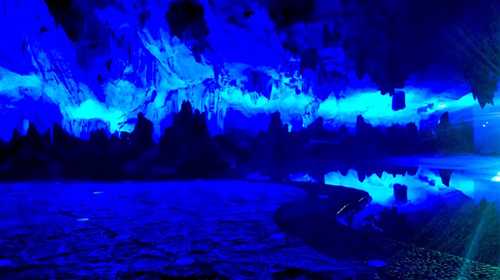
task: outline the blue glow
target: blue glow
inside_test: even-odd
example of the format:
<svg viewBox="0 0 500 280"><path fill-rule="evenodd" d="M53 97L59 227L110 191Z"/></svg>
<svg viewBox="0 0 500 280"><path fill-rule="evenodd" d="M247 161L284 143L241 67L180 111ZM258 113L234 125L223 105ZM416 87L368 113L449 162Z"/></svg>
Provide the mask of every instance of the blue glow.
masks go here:
<svg viewBox="0 0 500 280"><path fill-rule="evenodd" d="M346 98L338 99L331 97L320 104L318 112L324 119L338 121L342 123L347 123L354 124L357 116L361 115L372 124L377 125L404 124L411 122L418 124L422 120L429 118L432 114L446 111L450 112L454 112L473 107L476 103L471 94L465 95L457 100L445 98L437 95L428 90L411 88L405 89L407 106L404 110L394 111L391 109L392 99L389 95L382 95L378 92L374 90L356 91L348 94ZM428 106L425 111L420 108Z"/></svg>
<svg viewBox="0 0 500 280"><path fill-rule="evenodd" d="M70 41L60 26L55 23L47 8L41 0L26 0L16 6L7 5L9 20L14 21L23 19L32 24L16 25L15 31L4 25L1 29L11 36L11 44L7 44L9 57L0 57L0 97L6 97L5 105L16 107L22 98L31 97L43 107L53 103L60 109L63 127L79 136L84 127L96 121L104 122L111 132L132 130L129 122L140 110L154 123L157 136L163 120L180 109L183 100L189 100L195 108L208 113L208 118L214 119L219 130L223 129L225 116L228 110L236 110L248 117L279 111L284 122L289 124L291 130L310 124L316 117L323 117L328 123L354 125L357 115L361 114L373 125L385 125L413 122L417 124L435 114L447 111L455 112L476 106L476 102L460 84L447 90L411 78L406 89L406 109L391 111L391 96L379 94L373 82L366 77L358 79L340 47L322 49L322 55L336 62L327 66L347 74L349 84L338 83L331 88L319 86L314 74L300 70L300 58L283 48L279 34L270 31L274 26L266 11L260 6L252 7L254 12L244 27L227 23L221 19L220 12L202 1L205 11L205 20L209 29L208 43L211 47L201 54L193 52L192 42L184 41L172 35L162 22L164 14L156 4L147 4L150 14L148 24L142 26L130 15L111 8L94 10L95 18L106 26L104 31L122 35L123 40L130 48L128 52L113 41L94 53L81 54L83 47ZM271 78L260 89L248 88L250 69ZM313 44L319 34L305 32L304 26L298 25L293 29ZM123 9L134 9L130 3L124 2ZM37 26L45 26L48 31L41 34ZM2 138L10 136L11 132L2 130ZM109 70L102 67L109 58ZM85 66L80 65L82 59L89 60ZM19 45L19 50L11 49L10 45ZM98 80L105 72L107 77ZM22 12L30 10L29 16ZM27 34L26 39L18 34Z"/></svg>
<svg viewBox="0 0 500 280"><path fill-rule="evenodd" d="M238 110L249 116L264 113L280 112L285 123L290 123L295 119L301 119L302 126L306 126L319 116L328 121L354 125L357 115L362 115L374 125L387 125L398 123L419 122L440 111L457 111L474 106L475 102L470 94L457 100L436 96L427 91L410 88L406 89L407 107L403 110L391 111L391 96L382 95L375 90L350 90L345 92L345 96L337 99L334 95L321 102L312 92L303 92L303 78L297 71L290 76L286 73L279 73L269 68L260 68L272 78L269 98L260 93L247 91L243 86L243 82L246 78L243 73L250 66L239 64L228 64L224 66L225 75L216 80L217 87L211 89L204 85L204 81L214 79L213 66L204 61L197 62L190 50L176 39L171 39L163 31L160 40L154 40L147 31L141 36L144 46L157 59L151 66L158 71L150 82L143 73L142 83L146 86L139 87L125 78L134 66L129 65L124 69L124 78L107 82L103 88L104 100L98 101L99 94L92 91L87 85L80 83L64 74L52 70L50 61L44 52L34 52L33 55L41 66L38 71L25 76L3 69L0 73L0 94L10 98L12 102L20 99L25 94L37 98L43 97L50 102L58 105L64 117L65 126L78 135L78 127L66 125L75 120L87 120L98 119L107 123L110 131L130 131L131 127L126 125L128 119L134 117L139 110L145 113L159 129L159 124L166 116L179 110L181 102L188 99L196 109L209 112L209 118L216 117L219 128L223 128L224 117L229 108ZM420 110L427 103L428 109Z"/></svg>
<svg viewBox="0 0 500 280"><path fill-rule="evenodd" d="M374 203L388 206L394 204L393 189L393 184L402 184L408 186L408 199L410 204L414 205L425 204L429 195L439 194L443 194L450 191L459 191L471 198L478 201L486 199L500 204L500 199L497 194L498 190L497 182L500 182L500 172L495 172L496 176L490 177L493 169L498 168L499 159L494 158L468 156L470 157L440 158L427 159L423 158L419 160L413 159L414 163L420 167L416 175L393 175L383 172L380 177L374 174L368 177L362 182L359 181L357 172L354 170L349 170L345 176L337 172L332 172L325 175L325 183L331 185L336 185L347 186L366 191L371 195ZM442 168L454 170L451 176L449 186L444 185L439 175L434 170L438 170ZM305 180L307 177L296 177L297 181ZM391 162L397 165L398 161L391 158Z"/></svg>
<svg viewBox="0 0 500 280"><path fill-rule="evenodd" d="M67 108L70 118L74 120L94 120L96 119L108 121L110 133L117 131L120 124L123 120L123 112L115 109L109 109L106 105L95 100L90 99L83 102L78 106L74 107L69 107Z"/></svg>
<svg viewBox="0 0 500 280"><path fill-rule="evenodd" d="M500 200L500 97L494 97L500 68L499 49L488 45L500 41L500 33L490 37L487 30L500 30L500 24L477 20L477 15L496 18L483 12L492 0L477 4L461 1L446 15L446 1L434 1L250 0L2 0L0 10L0 132L0 146L0 181L21 179L0 189L0 244L9 244L0 258L0 272L21 277L112 278L156 277L215 278L245 279L330 278L376 278L423 272L433 275L413 278L424 279L454 274L461 256L466 258L458 276L467 278L471 267L483 277L498 261L496 232L500 224L479 216ZM444 32L454 40L440 40ZM412 170L404 175L391 175L404 170ZM84 180L59 183L55 180ZM470 226L478 220L476 231Z"/></svg>
<svg viewBox="0 0 500 280"><path fill-rule="evenodd" d="M368 263L369 266L376 267L384 267L386 264L387 263L381 260L369 260Z"/></svg>
<svg viewBox="0 0 500 280"><path fill-rule="evenodd" d="M443 185L438 175L426 169L419 169L416 175L393 175L383 172L380 177L375 174L368 176L362 183L358 178L358 173L354 170L349 170L345 176L337 172L332 172L325 175L325 183L329 185L346 186L365 191L369 193L372 198L373 203L389 206L394 204L393 189L393 184L402 184L408 186L408 197L409 203L417 205L425 202L428 195L434 193L441 192L445 192L448 188ZM428 178L425 181L421 179L423 177ZM432 186L429 182L433 182Z"/></svg>

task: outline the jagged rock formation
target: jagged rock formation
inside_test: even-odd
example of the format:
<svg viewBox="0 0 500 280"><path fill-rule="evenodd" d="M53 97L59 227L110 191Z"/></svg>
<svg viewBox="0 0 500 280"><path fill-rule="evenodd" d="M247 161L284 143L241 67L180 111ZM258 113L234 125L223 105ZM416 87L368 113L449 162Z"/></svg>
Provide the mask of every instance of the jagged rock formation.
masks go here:
<svg viewBox="0 0 500 280"><path fill-rule="evenodd" d="M243 177L253 172L260 172L276 181L287 180L290 174L301 172L309 174L322 183L327 172L339 171L345 176L351 168L357 169L357 179L361 182L373 174L381 177L383 172L414 176L419 166L394 166L382 160L387 157L408 156L441 152L439 144L445 141L469 141L461 134L452 134L443 139L441 133L431 138L412 124L405 126L394 125L390 127L374 126L358 115L355 131L350 133L345 127L335 130L325 128L323 119L319 118L304 130L292 131L284 124L278 112L271 114L267 131L252 135L241 129L213 136L209 131L207 114L196 109L188 102L183 102L179 113L174 115L171 125L166 128L159 141L154 140L154 124L143 113L138 113L132 133L125 132L110 134L106 128L98 128L89 132L86 138L75 137L57 124L51 129L40 133L34 124L30 122L25 135L15 131L10 141L1 145L1 179L51 179L58 178L81 179L152 179L180 177L190 178L227 177ZM452 170L443 170L438 171L443 184L449 185ZM468 152L467 147L462 146L454 147L446 146L446 152ZM447 126L446 131L455 129L454 125L441 123Z"/></svg>

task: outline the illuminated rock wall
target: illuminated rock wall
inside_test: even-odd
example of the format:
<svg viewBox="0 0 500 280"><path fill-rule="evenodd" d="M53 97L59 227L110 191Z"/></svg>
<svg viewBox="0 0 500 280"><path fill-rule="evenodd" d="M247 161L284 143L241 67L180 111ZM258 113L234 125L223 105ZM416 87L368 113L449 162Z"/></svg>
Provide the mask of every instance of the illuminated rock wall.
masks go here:
<svg viewBox="0 0 500 280"><path fill-rule="evenodd" d="M306 41L296 43L316 47L320 45L319 51L304 51L299 55L283 46L283 32L279 32L272 14L257 3L217 1L212 5L205 1L200 2L202 14L187 25L191 30L185 30L168 15L169 6L152 3L136 8L134 1L68 1L69 8L63 10L52 1L32 0L14 1L3 1L4 23L0 28L6 39L0 48L0 114L9 119L9 124L1 124L0 133L3 138L9 137L13 128L22 129L24 122L32 121L44 128L50 123L62 123L64 128L77 135L85 135L94 128L106 127L111 132L132 130L138 111L153 121L157 135L164 128L166 119L180 108L182 101L189 100L196 109L207 112L207 116L215 125L213 130L223 130L227 111L234 110L247 118L279 111L283 120L295 129L308 125L317 117L322 116L328 125L355 124L356 116L361 114L374 125L387 125L393 123L419 122L435 113L460 110L477 104L466 88L460 83L448 88L434 87L426 81L411 78L403 89L406 94L406 108L396 111L391 110L392 99L389 94L381 95L376 84L367 76L360 79L339 44L321 44L322 23L297 23L292 28L295 35ZM327 75L337 73L341 78Z"/></svg>

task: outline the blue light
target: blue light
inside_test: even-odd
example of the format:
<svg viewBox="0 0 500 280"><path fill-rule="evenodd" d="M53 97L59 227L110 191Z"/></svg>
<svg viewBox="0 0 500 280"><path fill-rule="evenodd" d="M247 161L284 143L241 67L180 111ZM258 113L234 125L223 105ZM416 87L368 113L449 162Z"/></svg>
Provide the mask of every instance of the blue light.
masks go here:
<svg viewBox="0 0 500 280"><path fill-rule="evenodd" d="M19 100L28 97L41 101L40 106L50 103L58 106L62 116L63 127L78 135L87 122L100 121L105 122L110 131L130 131L131 127L128 123L140 110L154 123L157 136L160 132L161 122L179 109L183 101L189 100L196 109L207 112L207 117L216 121L219 130L223 129L225 116L230 109L239 111L247 117L279 111L284 122L293 130L310 124L318 117L323 117L327 124L341 124L354 125L358 114L362 114L367 121L375 125L416 123L446 111L455 112L478 105L471 94L448 92L411 80L403 90L406 96L406 108L398 111L391 110L391 96L379 94L374 83L366 77L358 78L350 67L341 48L333 47L321 51L336 64L327 66L347 74L350 82L326 89L319 87L310 70L300 71L300 58L283 48L279 34L269 31L274 25L265 10L254 7L254 13L248 20L248 26L227 25L213 9L206 7L205 19L211 31L207 39L212 47L201 54L193 53L191 44L171 35L162 22L164 15L155 4L150 4L150 21L141 27L132 16L114 9L97 9L94 15L116 34L120 34L129 51L113 42L89 61L86 66L81 66L81 50L78 43L70 42L61 27L57 25L41 0L26 0L15 9L9 5L9 18L24 18L30 24L16 25L17 33L6 30L12 37L12 45L17 44L23 48L9 50L9 59L0 56L0 96L7 98L9 106L16 107ZM253 91L245 86L249 79L248 70L260 72L270 77L268 94ZM42 35L34 26L44 26L49 30ZM105 69L102 65L109 59L112 63L112 69ZM304 34L309 40L314 40L315 34ZM27 17L21 10L30 10L31 17ZM297 32L304 32L304 26L296 26ZM99 83L96 76L107 74ZM132 8L131 4L123 3L125 9ZM28 38L21 38L18 34L28 34ZM14 58L20 63L11 63ZM21 63L26 67L15 67ZM33 10L28 6L37 7Z"/></svg>
<svg viewBox="0 0 500 280"><path fill-rule="evenodd" d="M435 167L427 166L423 163L415 175L393 175L383 172L380 177L374 174L365 178L363 182L359 181L357 172L354 170L349 170L347 174L343 175L338 172L332 172L325 175L325 180L326 184L333 185L347 186L368 192L372 198L372 203L388 206L394 205L393 188L393 184L402 184L408 186L408 200L411 205L418 205L425 204L429 195L442 194L452 191L459 191L471 198L478 200L483 199L491 199L490 193L495 191L485 178L485 174L479 173L473 169L482 169L481 165L486 162L480 159L471 160L471 170L463 169L454 171L451 177L449 186L445 186L442 182L438 174L432 171ZM452 161L453 159L442 158L435 163L440 164ZM496 176L491 179L495 182L500 182L500 171ZM440 168L446 168L442 164Z"/></svg>
<svg viewBox="0 0 500 280"><path fill-rule="evenodd" d="M435 113L442 112L445 107L447 111L457 111L474 106L475 102L470 94L458 100L436 97L428 91L411 88L406 89L407 107L398 111L391 110L391 96L382 95L375 90L348 90L340 99L332 96L323 101L314 96L312 92L303 92L303 78L297 71L291 75L268 68L262 68L272 79L270 96L266 97L256 92L249 92L243 86L242 81L246 79L242 72L250 66L239 64L224 64L224 75L215 80L219 87L209 90L203 81L214 79L214 67L205 61L197 62L190 50L176 39L171 39L163 32L160 40L154 40L147 31L141 37L144 45L157 60L151 66L158 70L150 82L142 73L144 86L140 87L123 77L106 83L102 88L103 93L94 92L86 85L78 82L66 74L54 71L50 60L44 52L33 51L34 55L44 68L25 76L3 69L0 82L0 93L18 101L24 95L46 97L49 101L58 105L64 117L64 121L97 119L107 122L110 132L130 130L125 124L128 119L134 117L138 111L142 111L155 123L155 127L159 128L159 124L166 116L179 110L182 101L189 100L197 110L210 112L209 117L216 115L218 125L222 130L225 114L229 108L238 110L249 116L264 113L281 112L283 121L290 125L294 119L300 119L303 126L307 126L317 117L340 124L354 125L357 115L363 115L371 124L378 125L402 124L413 122L417 124ZM440 104L423 111L419 110L423 104ZM123 73L128 73L134 67L128 64ZM97 100L100 95L105 96L103 101ZM73 133L77 132L79 128L73 127Z"/></svg>

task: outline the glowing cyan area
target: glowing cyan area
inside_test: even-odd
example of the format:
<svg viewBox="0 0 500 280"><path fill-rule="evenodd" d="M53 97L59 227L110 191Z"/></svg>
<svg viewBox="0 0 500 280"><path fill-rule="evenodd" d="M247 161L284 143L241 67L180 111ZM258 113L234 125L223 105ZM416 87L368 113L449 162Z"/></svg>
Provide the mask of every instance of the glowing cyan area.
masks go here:
<svg viewBox="0 0 500 280"><path fill-rule="evenodd" d="M0 127L0 137L9 138L13 126L20 129L28 118L36 124L61 122L64 128L76 135L81 135L97 127L106 128L111 132L131 130L138 112L143 112L154 124L156 137L161 133L163 120L179 110L183 101L189 100L194 108L207 113L207 118L218 124L213 127L222 130L227 112L234 109L250 119L258 114L279 111L282 119L292 130L305 126L322 116L328 125L354 124L358 115L363 115L367 121L375 125L415 122L417 124L437 112L456 111L476 105L476 101L463 89L458 94L439 91L411 82L401 90L405 92L406 107L398 112L391 109L392 96L380 94L368 77L357 78L340 46L324 48L320 51L325 57L326 68L347 74L348 83L334 82L331 88L319 84L317 71L300 67L303 58L286 50L270 16L263 7L253 5L253 15L246 18L247 26L241 26L226 22L219 11L204 1L199 2L205 8L204 20L209 30L205 49L198 51L193 42L174 36L170 26L165 24L165 4L147 3L149 19L145 26L136 20L137 9L132 2L122 1L120 9L108 8L96 8L88 15L91 27L98 26L102 34L97 34L99 46L95 51L84 41L73 41L42 0L24 0L14 4L6 4L5 22L22 22L27 24L5 24L0 28L7 36L9 43L0 47L5 56L0 56L0 93L2 113L7 115L13 112L37 112L44 117L25 116L21 113L12 120L10 127ZM310 33L303 36L312 45L318 34ZM44 114L48 106L58 108L60 114ZM21 102L28 99L38 105L26 105Z"/></svg>
<svg viewBox="0 0 500 280"><path fill-rule="evenodd" d="M427 118L434 113L447 111L452 112L457 111L474 106L476 102L470 93L457 100L449 99L435 95L428 90L409 88L405 89L406 95L406 109L395 111L392 110L392 97L388 95L381 95L377 90L354 91L344 98L338 99L332 96L319 104L318 115L328 120L334 120L343 123L354 123L358 115L362 115L367 120L374 125L406 124L412 121L418 125L419 121Z"/></svg>
<svg viewBox="0 0 500 280"><path fill-rule="evenodd" d="M415 176L407 175L393 175L383 172L380 177L375 174L368 176L361 182L355 170L349 170L345 176L337 172L332 172L325 175L325 183L329 185L347 186L368 192L372 198L372 202L383 205L392 205L394 198L393 184L402 184L408 186L408 197L409 203L418 204L425 201L428 194L439 191L443 191L447 188L441 183L441 179L435 174L427 170L420 169Z"/></svg>
<svg viewBox="0 0 500 280"><path fill-rule="evenodd" d="M119 130L119 126L123 119L123 114L121 111L113 109L114 107L110 108L112 109L107 108L105 104L97 102L98 101L90 99L83 102L77 107L69 107L68 112L71 118L77 120L94 120L98 119L107 121L109 125L109 130L112 132Z"/></svg>
<svg viewBox="0 0 500 280"><path fill-rule="evenodd" d="M349 170L345 176L337 172L332 172L325 175L325 182L329 185L336 185L347 186L368 192L372 198L372 202L377 204L389 206L394 204L394 197L393 184L402 184L408 186L408 200L410 204L417 205L425 203L428 196L434 194L444 193L452 191L459 191L467 196L478 200L486 198L491 200L492 186L483 179L474 177L471 173L456 172L452 174L449 186L445 186L442 182L440 177L435 172L421 167L415 175L393 175L383 172L380 177L374 174L366 177L362 183L358 178L358 173L354 170Z"/></svg>
<svg viewBox="0 0 500 280"><path fill-rule="evenodd" d="M18 98L23 98L19 91L23 88L25 89L40 88L42 82L39 76L35 74L25 75L14 73L4 68L0 67L0 91L1 93L15 99Z"/></svg>
<svg viewBox="0 0 500 280"><path fill-rule="evenodd" d="M491 179L491 181L496 182L500 182L500 172L498 172L497 175L493 176Z"/></svg>
<svg viewBox="0 0 500 280"><path fill-rule="evenodd" d="M171 2L143 1L149 18L146 23L137 21L139 11L135 2L122 1L115 7L109 3L97 5L92 1L75 1L88 15L88 21L82 22L83 39L74 41L43 0L25 0L5 5L4 21L10 23L0 27L10 43L0 47L4 55L0 57L0 93L2 113L20 112L7 128L0 127L0 137L9 138L13 127L21 128L26 118L36 124L61 122L64 128L76 135L81 135L96 127L105 127L111 132L131 130L138 112L142 112L154 123L156 137L164 127L163 121L179 110L183 101L189 100L194 108L206 113L213 124L212 129L223 130L227 112L234 110L249 118L278 111L291 130L306 126L319 117L324 117L326 126L354 125L359 114L373 125L405 124L413 121L419 127L420 122L445 112L457 112L479 107L467 88L452 79L433 84L428 78L410 77L405 87L397 90L405 92L405 107L397 111L392 110L392 96L380 94L370 76L359 77L341 45L326 45L321 42L323 24L307 27L301 23L294 27L296 44L319 51L320 65L303 63L307 58L286 48L282 36L265 6L255 3L248 6L253 12L240 23L228 22L223 11L209 1L199 1L204 10L203 22L209 31L204 38L187 39L173 31L171 26L165 22L165 8ZM42 114L48 106L59 108L59 114ZM22 115L28 111L40 112L44 119ZM21 103L26 99L33 100L37 107ZM471 121L470 116L459 116L458 120ZM231 5L240 6L239 1L229 1ZM493 114L483 120L492 122ZM492 113L499 110L490 108ZM339 80L335 74L341 74Z"/></svg>
<svg viewBox="0 0 500 280"><path fill-rule="evenodd" d="M487 181L491 183L491 178L496 175L500 168L500 158L495 156L467 155L458 155L454 156L419 156L405 157L391 158L386 161L390 162L393 166L400 166L404 167L413 166L419 166L431 170L435 170L444 169L457 171L459 173L464 174L476 180Z"/></svg>
<svg viewBox="0 0 500 280"><path fill-rule="evenodd" d="M436 112L460 110L477 104L470 94L456 100L435 95L429 91L412 88L404 89L406 93L406 108L398 111L391 110L391 95L382 95L374 89L360 90L348 89L341 95L332 95L323 101L315 96L311 89L305 89L302 75L298 71L282 72L267 67L253 68L248 65L230 63L215 67L202 57L197 60L189 49L176 38L172 38L166 32L160 32L159 38L155 38L146 30L139 34L143 46L149 53L151 60L146 59L144 54L137 59L136 63L125 67L119 79L109 81L96 90L87 85L76 80L70 70L52 62L51 57L41 50L29 48L36 71L26 75L19 74L4 68L0 69L0 95L7 98L13 104L24 96L39 100L42 107L45 102L57 105L63 117L63 127L79 136L85 123L97 121L105 123L110 132L123 131L130 131L133 126L129 125L129 120L134 119L138 112L144 112L147 117L153 121L156 129L160 129L160 122L168 115L178 111L183 101L189 100L195 108L208 113L208 119L216 118L219 128L223 129L224 118L228 109L238 110L248 117L260 113L280 112L284 122L290 124L294 120L299 120L299 125L306 126L319 116L340 124L354 124L358 115L362 115L374 125L388 125L396 123L418 122ZM263 86L269 88L269 95L247 88L249 78L245 73L250 70L257 71L270 78Z"/></svg>

